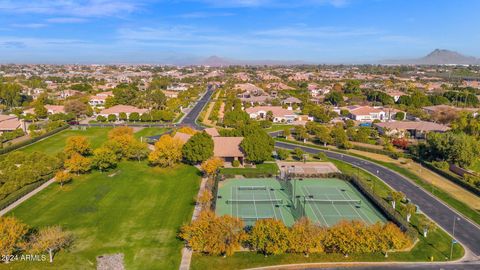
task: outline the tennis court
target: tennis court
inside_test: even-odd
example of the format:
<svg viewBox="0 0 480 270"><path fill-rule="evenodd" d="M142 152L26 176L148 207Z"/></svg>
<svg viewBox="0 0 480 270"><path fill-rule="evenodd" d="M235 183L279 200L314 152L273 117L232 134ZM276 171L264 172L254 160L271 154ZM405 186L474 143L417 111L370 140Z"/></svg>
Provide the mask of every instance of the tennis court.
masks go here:
<svg viewBox="0 0 480 270"><path fill-rule="evenodd" d="M247 225L252 225L259 219L272 218L282 220L287 226L291 226L298 219L305 216L314 222L326 227L332 226L342 220L359 220L369 224L386 221L385 217L356 189L348 182L338 179L330 179L316 178L288 180L266 179L228 179L219 183L216 212L219 215L230 215L242 218Z"/></svg>

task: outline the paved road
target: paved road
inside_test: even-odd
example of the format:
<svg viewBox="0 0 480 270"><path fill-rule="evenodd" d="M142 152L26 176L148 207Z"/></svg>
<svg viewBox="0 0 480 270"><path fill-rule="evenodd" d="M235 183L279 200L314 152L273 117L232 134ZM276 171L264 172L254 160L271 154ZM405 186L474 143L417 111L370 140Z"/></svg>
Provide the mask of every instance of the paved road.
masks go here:
<svg viewBox="0 0 480 270"><path fill-rule="evenodd" d="M419 269L426 270L476 270L480 269L480 263L454 263L450 264L389 264L387 268L385 265L367 266L342 267L330 267L324 268L320 267L320 268L315 267L309 268L304 268L313 270L314 269L345 270L349 270L353 269L358 270L381 270L385 269L398 270L421 270Z"/></svg>
<svg viewBox="0 0 480 270"><path fill-rule="evenodd" d="M214 92L214 87L209 87L207 90L206 94L198 101L192 109L183 119L181 123L183 125L188 125L196 129L200 130L204 129L204 127L200 125L197 124L196 121L199 115L203 109L208 103Z"/></svg>
<svg viewBox="0 0 480 270"><path fill-rule="evenodd" d="M285 143L277 141L274 146L289 149L300 148L306 152L314 154L319 152L323 152L330 158L340 160L363 169L371 173L376 175L393 188L402 192L427 215L453 236L453 220L457 218L455 229L455 238L473 253L473 255L478 257L480 254L480 227L474 224L470 221L464 218L455 211L406 178L386 168L369 161L339 153L321 150L313 148Z"/></svg>

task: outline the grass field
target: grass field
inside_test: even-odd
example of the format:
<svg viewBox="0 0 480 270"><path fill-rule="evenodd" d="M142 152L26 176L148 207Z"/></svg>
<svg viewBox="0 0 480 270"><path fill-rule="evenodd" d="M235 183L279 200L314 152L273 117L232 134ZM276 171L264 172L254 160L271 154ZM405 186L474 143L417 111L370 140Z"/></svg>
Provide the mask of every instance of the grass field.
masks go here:
<svg viewBox="0 0 480 270"><path fill-rule="evenodd" d="M66 141L68 137L80 135L85 136L89 139L93 148L99 147L103 142L107 140L107 133L112 128L91 127L85 130L74 130L68 129L45 139L37 142L31 145L19 149L18 151L31 152L36 152L34 151L43 152L49 154L55 154L63 150L66 144Z"/></svg>
<svg viewBox="0 0 480 270"><path fill-rule="evenodd" d="M256 168L221 168L220 173L224 174L233 175L254 174L276 174L278 171L278 167L276 163L264 163L262 164L258 164L257 163Z"/></svg>
<svg viewBox="0 0 480 270"><path fill-rule="evenodd" d="M134 133L135 138L140 139L142 136L143 138L157 135L160 135L168 131L168 129L166 128L150 127L152 128L144 128Z"/></svg>
<svg viewBox="0 0 480 270"><path fill-rule="evenodd" d="M74 234L74 244L68 252L62 251L57 255L53 264L46 262L0 264L0 269L95 269L97 255L123 252L127 269L178 269L180 263L182 242L176 238L178 228L191 218L194 205L193 199L199 188L200 177L197 168L181 165L174 169L151 168L145 162L123 162L113 171L106 173L95 172L75 178L73 182L62 189L56 184L50 186L9 213L33 227L52 225L60 225Z"/></svg>

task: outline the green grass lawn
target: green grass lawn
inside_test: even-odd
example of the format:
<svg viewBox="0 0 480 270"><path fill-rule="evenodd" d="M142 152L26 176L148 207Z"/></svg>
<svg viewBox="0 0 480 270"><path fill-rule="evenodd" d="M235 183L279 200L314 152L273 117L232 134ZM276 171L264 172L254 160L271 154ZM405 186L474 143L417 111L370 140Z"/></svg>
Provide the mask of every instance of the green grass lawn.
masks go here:
<svg viewBox="0 0 480 270"><path fill-rule="evenodd" d="M55 154L62 151L66 144L66 141L68 137L80 135L85 136L89 139L93 148L99 147L103 142L107 140L107 133L111 128L91 127L84 130L73 130L69 129L60 132L52 136L20 149L17 151L32 152L36 152L34 151L43 152L49 154Z"/></svg>
<svg viewBox="0 0 480 270"><path fill-rule="evenodd" d="M50 186L9 213L31 226L36 227L51 225L60 225L74 234L74 243L68 252L62 251L56 256L53 264L46 262L0 264L0 269L96 269L96 256L104 254L123 253L127 269L178 269L180 263L182 242L175 237L180 226L190 220L194 206L193 199L199 188L200 177L197 169L191 166L181 165L174 169L151 168L144 162L122 162L116 169L106 173L95 172L75 178L73 182L62 189L56 184Z"/></svg>
<svg viewBox="0 0 480 270"><path fill-rule="evenodd" d="M233 175L254 174L276 174L278 171L278 167L276 163L264 163L262 164L258 164L257 163L256 168L224 168L220 169L220 173L224 174Z"/></svg>
<svg viewBox="0 0 480 270"><path fill-rule="evenodd" d="M160 135L168 131L170 129L165 128L153 127L149 128L144 128L135 133L134 134L135 138L140 139L142 136L143 138L157 135Z"/></svg>
<svg viewBox="0 0 480 270"><path fill-rule="evenodd" d="M475 160L469 167L469 169L474 171L478 173L480 173L480 160Z"/></svg>

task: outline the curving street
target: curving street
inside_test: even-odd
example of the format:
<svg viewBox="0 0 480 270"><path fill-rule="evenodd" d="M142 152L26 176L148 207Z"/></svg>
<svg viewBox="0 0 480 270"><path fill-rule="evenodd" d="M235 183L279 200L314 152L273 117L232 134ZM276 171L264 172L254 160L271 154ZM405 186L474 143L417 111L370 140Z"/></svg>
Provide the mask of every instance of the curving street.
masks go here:
<svg viewBox="0 0 480 270"><path fill-rule="evenodd" d="M210 86L209 86L206 93L201 97L191 110L182 120L180 124L187 125L188 125L196 129L203 130L204 128L203 126L199 125L196 121L199 116L201 112L208 103L214 92L215 88Z"/></svg>
<svg viewBox="0 0 480 270"><path fill-rule="evenodd" d="M276 141L275 146L280 148L291 149L299 148L308 153L315 154L319 152L324 152L328 157L342 161L361 168L377 176L393 188L402 192L427 215L446 231L456 238L467 249L471 252L470 254L477 259L480 254L480 227L464 217L432 195L403 176L389 169L375 163L355 157L339 153L314 148ZM453 222L456 217L455 231L453 233ZM437 268L428 268L432 270Z"/></svg>

